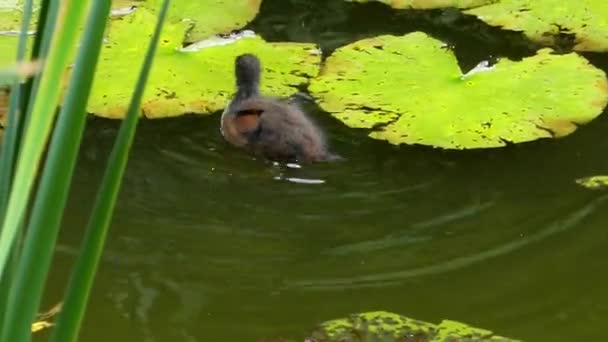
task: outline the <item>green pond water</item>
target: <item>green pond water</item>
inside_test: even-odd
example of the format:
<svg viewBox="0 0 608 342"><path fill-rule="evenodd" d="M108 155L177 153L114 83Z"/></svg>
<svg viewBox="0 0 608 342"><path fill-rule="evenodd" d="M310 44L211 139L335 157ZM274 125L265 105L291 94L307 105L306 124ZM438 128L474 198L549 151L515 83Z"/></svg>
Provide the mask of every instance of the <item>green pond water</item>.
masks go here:
<svg viewBox="0 0 608 342"><path fill-rule="evenodd" d="M608 119L603 116L563 140L543 141L487 151L449 152L414 146L397 147L367 138L365 131L349 129L308 103L314 119L326 128L334 149L349 160L342 163L307 166L300 169L280 169L253 158L225 144L219 132L219 114L141 122L80 340L85 341L254 341L283 336L302 339L318 323L358 311L385 310L436 323L447 318L489 329L502 335L529 341L606 341L605 323L608 316L608 275L605 262L608 258L608 194L577 187L575 178L608 173ZM325 51L367 36L422 30L453 44L465 70L490 56L519 57L532 54L532 47L518 34L506 34L450 11L394 12L379 4L357 5L339 1L265 0L260 16L249 26L270 40L319 41ZM62 292L77 251L86 219L118 126L116 121L92 119L87 130L72 194L43 307L49 307L61 300ZM322 185L293 182L288 179L323 180ZM597 66L608 68L600 55L590 57ZM45 340L48 332L41 332L36 339Z"/></svg>

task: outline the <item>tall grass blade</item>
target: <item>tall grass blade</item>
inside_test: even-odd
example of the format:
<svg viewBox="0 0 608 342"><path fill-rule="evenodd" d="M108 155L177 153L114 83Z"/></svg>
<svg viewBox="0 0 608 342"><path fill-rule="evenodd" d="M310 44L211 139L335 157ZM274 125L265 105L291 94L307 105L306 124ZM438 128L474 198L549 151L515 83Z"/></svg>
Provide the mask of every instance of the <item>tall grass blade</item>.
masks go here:
<svg viewBox="0 0 608 342"><path fill-rule="evenodd" d="M17 153L19 149L19 139L23 121L22 116L23 110L21 94L21 88L18 80L12 84L6 123L3 140L0 149L0 221L4 218L7 207ZM14 245L10 247L6 268L5 275L0 278L0 331L4 330L2 326L5 318L9 295L10 287L15 269L19 250L18 246ZM28 28L31 20L33 9L33 0L26 0L23 5L23 12L16 58L16 62L22 62L25 58L28 35L27 34Z"/></svg>
<svg viewBox="0 0 608 342"><path fill-rule="evenodd" d="M58 14L59 0L42 0L41 6L39 14L39 19L37 23L36 32L31 54L31 60L45 60L48 54L48 49L50 45L53 32L55 28ZM22 87L22 111L25 115L25 122L30 121L26 119L30 116L32 108L27 106L32 105L35 94L40 82L40 77L36 77L27 81Z"/></svg>
<svg viewBox="0 0 608 342"><path fill-rule="evenodd" d="M77 41L79 24L82 22L87 2L82 0L66 0L61 2L60 16L51 42L48 58L45 62L38 93L34 102L30 120L28 120L22 147L20 151L13 183L11 187L8 205L0 233L0 280L4 274L4 270L16 235L27 205L38 167L53 121L55 109L59 103L62 75L66 69L71 49ZM7 331L11 331L12 327L7 327L0 336L6 336ZM9 340L15 342L20 340Z"/></svg>
<svg viewBox="0 0 608 342"><path fill-rule="evenodd" d="M40 9L40 17L36 29L36 36L41 38L39 40L35 41L32 50L32 59L37 59L41 56L43 58L48 55L48 50L50 46L52 34L56 26L57 22L60 0L43 0Z"/></svg>
<svg viewBox="0 0 608 342"><path fill-rule="evenodd" d="M6 128L0 152L0 219L4 216L9 196L10 186L14 169L15 158L18 147L17 132L19 128L22 115L18 115L20 100L20 94L19 77L17 74L17 78L12 82ZM26 0L24 3L20 35L17 49L16 62L19 63L24 60L27 46L27 30L31 20L33 9L33 0Z"/></svg>
<svg viewBox="0 0 608 342"><path fill-rule="evenodd" d="M72 342L77 340L80 325L83 318L92 285L102 252L126 165L139 118L141 100L152 64L158 42L170 1L164 0L157 21L156 27L150 42L130 104L127 114L122 124L110 156L86 231L81 250L66 292L63 310L59 318L57 326L53 333L51 342Z"/></svg>
<svg viewBox="0 0 608 342"><path fill-rule="evenodd" d="M22 148L20 153L0 236L0 276L3 280L8 275L4 273L10 253L14 248L14 241L24 215L42 154L51 128L61 89L61 79L68 63L69 53L78 39L78 27L83 18L87 3L80 0L69 0L61 3L61 15L50 45L49 57L45 65L45 70L41 78L39 92L33 105L32 116L27 125ZM45 222L37 221L39 226L33 225L31 229L34 234L28 234L25 243L23 253L19 258L16 273L9 292L7 309L0 334L0 342L14 342L29 341L31 337L31 324L37 311L50 261L50 252L45 256L45 251L52 251L55 241L37 241L41 238L35 234L36 230L43 231ZM53 207L55 203L47 202L47 206ZM80 90L77 85L72 85L73 89ZM83 110L87 102L84 98ZM60 215L62 210L58 210L56 215ZM81 77L93 77L85 74ZM77 79L79 75L75 74L73 78ZM70 102L68 94L67 106Z"/></svg>

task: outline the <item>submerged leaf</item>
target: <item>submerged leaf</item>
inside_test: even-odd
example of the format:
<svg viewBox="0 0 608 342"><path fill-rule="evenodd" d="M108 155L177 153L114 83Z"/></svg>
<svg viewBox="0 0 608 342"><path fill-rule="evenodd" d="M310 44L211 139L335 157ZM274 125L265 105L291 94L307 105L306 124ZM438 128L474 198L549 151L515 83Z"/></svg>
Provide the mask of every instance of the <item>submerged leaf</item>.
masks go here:
<svg viewBox="0 0 608 342"><path fill-rule="evenodd" d="M492 341L499 342L515 342L515 340L497 336L491 331L475 328L459 322L445 320L438 325L413 319L390 312L378 311L350 315L346 318L333 320L323 323L306 341L323 342L354 341L383 341L387 342L410 341L446 342L451 341L488 342Z"/></svg>
<svg viewBox="0 0 608 342"><path fill-rule="evenodd" d="M394 143L420 144L453 149L487 148L504 146L507 142L518 143L549 137L561 137L572 133L579 124L587 123L601 113L608 99L608 82L605 74L577 54L555 55L548 49L540 50L538 54L518 62L505 59L490 67L483 67L463 75L453 53L441 42L419 32L399 37L386 35L359 41L336 50L327 60L319 76L313 80L309 88L324 109L351 127L376 128L369 136Z"/></svg>
<svg viewBox="0 0 608 342"><path fill-rule="evenodd" d="M235 85L233 68L235 56L249 51L258 55L265 66L262 77L261 91L280 96L290 96L298 86L307 84L309 79L317 74L321 56L310 52L316 47L312 44L290 43L267 43L258 37L240 39L230 44L210 47L197 51L189 52L181 50L182 39L186 28L183 24L165 25L147 89L142 100L142 112L149 117L166 117L195 112L200 113L209 113L222 109L233 94ZM135 82L137 66L145 51L145 40L134 40L133 36L148 37L153 28L154 14L142 8L120 20L115 20L109 30L108 44L104 48L96 75L93 92L89 104L88 111L105 117L118 118L123 116L131 95L132 86Z"/></svg>
<svg viewBox="0 0 608 342"><path fill-rule="evenodd" d="M552 0L503 0L493 4L469 10L465 13L474 15L490 25L496 26L515 31L523 31L527 36L536 41L547 44L554 44L557 36L561 34L574 35L575 45L575 50L584 51L608 51L608 0L586 0L574 1Z"/></svg>

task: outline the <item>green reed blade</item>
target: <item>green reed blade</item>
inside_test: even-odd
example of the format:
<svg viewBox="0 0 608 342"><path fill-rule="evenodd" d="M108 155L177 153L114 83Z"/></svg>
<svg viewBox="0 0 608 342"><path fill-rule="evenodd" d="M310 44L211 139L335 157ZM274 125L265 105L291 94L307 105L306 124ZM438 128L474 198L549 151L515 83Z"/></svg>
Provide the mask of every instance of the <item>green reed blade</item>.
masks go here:
<svg viewBox="0 0 608 342"><path fill-rule="evenodd" d="M41 6L36 29L36 33L31 53L31 60L46 59L53 34L57 21L59 5L59 0L43 0ZM25 113L24 122L29 122L29 118L32 110L34 98L40 82L41 77L37 77L30 79L21 87L22 93L22 99L21 104L22 112ZM19 136L23 134L23 127L28 125L22 124L22 128L19 132Z"/></svg>
<svg viewBox="0 0 608 342"><path fill-rule="evenodd" d="M71 49L76 43L79 33L79 26L83 19L88 2L81 0L66 0L61 2L60 15L50 45L48 58L45 62L36 100L33 104L31 118L27 124L22 147L19 154L17 165L6 212L0 233L0 277L5 277L4 271L27 206L34 181L36 179L38 167L47 139L52 127L54 115L59 101L62 77L68 63ZM22 253L19 259L14 281L11 286L7 309L0 334L0 342L16 342L29 341L31 337L31 324L37 311L48 267L40 267L45 263L50 263L50 255L42 259L37 259L47 249L52 251L54 240L39 243L37 234L28 234ZM74 74L74 79L89 76ZM46 227L41 226L36 229L44 231ZM51 207L56 203L46 202ZM70 101L68 93L66 106ZM45 243L51 246L45 249Z"/></svg>
<svg viewBox="0 0 608 342"><path fill-rule="evenodd" d="M10 102L7 118L7 122L3 141L0 152L0 218L3 218L8 200L16 153L18 149L17 132L20 126L21 119L22 115L17 115L20 102L20 95L19 76L12 81L11 89ZM20 35L17 49L16 62L22 62L25 57L28 36L27 31L31 20L33 9L33 0L26 0L24 3L22 21L20 29Z"/></svg>
<svg viewBox="0 0 608 342"><path fill-rule="evenodd" d="M59 0L43 0L40 9L40 18L37 23L36 32L36 36L42 37L34 43L32 50L32 59L36 59L39 57L44 57L48 55L48 50L50 46L52 34L57 22L59 7Z"/></svg>
<svg viewBox="0 0 608 342"><path fill-rule="evenodd" d="M79 255L67 289L63 309L52 337L51 342L72 342L77 340L78 333L80 324L83 318L92 285L103 249L122 179L125 170L139 117L141 100L153 61L158 42L170 1L164 0L157 21L154 33L151 39L129 107L126 117L122 123L108 162L86 231Z"/></svg>
<svg viewBox="0 0 608 342"><path fill-rule="evenodd" d="M21 104L21 89L18 79L12 84L6 123L3 140L0 149L0 220L3 219L7 207L17 153L19 149L19 139L23 121L22 115L18 115ZM12 245L10 249L4 276L0 277L0 331L3 331L2 326L8 306L8 301L10 288L13 278L20 249L17 245ZM25 57L28 37L27 32L31 20L33 9L33 0L26 0L23 5L23 12L16 58L17 63L23 61Z"/></svg>
<svg viewBox="0 0 608 342"><path fill-rule="evenodd" d="M53 121L55 110L58 106L61 89L61 80L69 60L71 47L75 46L78 35L78 28L83 18L88 2L81 0L66 0L61 2L60 16L52 38L48 58L44 63L40 84L29 121L27 125L17 165L6 212L0 233L0 277L2 277L9 253L25 211L36 175L38 167ZM5 334L8 330L4 329L1 334Z"/></svg>

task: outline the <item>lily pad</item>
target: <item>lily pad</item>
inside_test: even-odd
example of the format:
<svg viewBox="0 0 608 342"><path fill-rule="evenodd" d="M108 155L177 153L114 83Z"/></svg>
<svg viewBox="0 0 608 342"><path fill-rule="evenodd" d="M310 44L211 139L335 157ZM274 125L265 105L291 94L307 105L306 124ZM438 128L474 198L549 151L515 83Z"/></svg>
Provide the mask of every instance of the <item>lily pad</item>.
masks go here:
<svg viewBox="0 0 608 342"><path fill-rule="evenodd" d="M522 31L533 40L546 44L554 44L556 35L561 34L573 34L575 38L574 50L585 51L608 51L608 2L604 0L586 0L574 1L552 0L503 0L493 4L469 10L464 13L474 15L491 26L498 26L508 30Z"/></svg>
<svg viewBox="0 0 608 342"><path fill-rule="evenodd" d="M576 182L578 184L589 189L597 190L600 189L607 189L608 187L608 175L596 175L598 176L594 176L577 179Z"/></svg>
<svg viewBox="0 0 608 342"><path fill-rule="evenodd" d="M399 9L429 9L453 7L458 8L471 8L495 2L497 0L346 0L352 2L365 2L376 1L384 3L394 8Z"/></svg>
<svg viewBox="0 0 608 342"><path fill-rule="evenodd" d="M15 59L23 11L23 0L9 0L4 3L0 0L0 66L6 65L14 62ZM33 43L33 39L35 32L40 6L40 0L34 0L33 5L33 11L28 30L29 36L29 44ZM132 6L142 2L125 0L112 0L112 7Z"/></svg>
<svg viewBox="0 0 608 342"><path fill-rule="evenodd" d="M22 1L9 2L3 4L0 0L0 34L15 33L19 31L21 25L22 9L23 8ZM33 19L30 25L30 29L35 29L35 19L37 16L38 12L36 9L33 14ZM35 9L38 7L36 5Z"/></svg>
<svg viewBox="0 0 608 342"><path fill-rule="evenodd" d="M16 7L20 1L18 0L0 0L0 9Z"/></svg>
<svg viewBox="0 0 608 342"><path fill-rule="evenodd" d="M255 17L259 10L261 0L198 0L194 1L190 0L172 0L169 12L169 18L172 23L177 23L183 21L189 22L189 27L185 41L192 42L197 41L219 33L226 33L244 26ZM149 9L155 10L160 7L161 0L147 0L144 6Z"/></svg>
<svg viewBox="0 0 608 342"><path fill-rule="evenodd" d="M16 55L18 40L19 38L15 36L0 36L0 67L5 67L16 62Z"/></svg>
<svg viewBox="0 0 608 342"><path fill-rule="evenodd" d="M556 55L549 49L540 50L537 55L518 61L503 59L491 67L480 68L478 72L462 73L454 55L443 43L420 32L398 37L388 35L362 40L338 49L327 59L319 76L311 82L310 90L324 109L352 128L374 128L370 137L389 141L393 144L420 144L452 149L487 148L505 146L508 142L519 143L543 138L562 137L574 132L578 125L587 123L602 113L608 99L608 82L604 72L594 67L585 59L576 54Z"/></svg>
<svg viewBox="0 0 608 342"><path fill-rule="evenodd" d="M320 325L307 340L317 342L360 341L381 341L386 342L409 341L444 342L452 341L487 342L493 341L498 342L515 342L515 340L497 336L491 331L475 328L459 322L445 320L438 325L413 319L390 312L378 311L355 314L346 318L329 321Z"/></svg>
<svg viewBox="0 0 608 342"><path fill-rule="evenodd" d="M230 44L205 48L199 51L184 52L181 47L186 25L178 23L165 25L158 50L142 102L142 112L149 117L162 117L175 116L187 113L208 113L221 110L233 94L235 83L233 73L234 58L241 53L250 52L258 55L265 67L262 77L261 91L278 96L288 96L296 92L296 87L307 84L309 79L317 75L321 57L314 52L317 46L310 44L288 43L268 43L258 37L240 39ZM132 89L146 49L147 39L133 39L134 36L147 37L152 31L156 16L145 8L140 8L134 13L119 20L113 20L109 32L108 43L103 49L88 107L89 112L102 116L113 118L123 117L130 99Z"/></svg>

